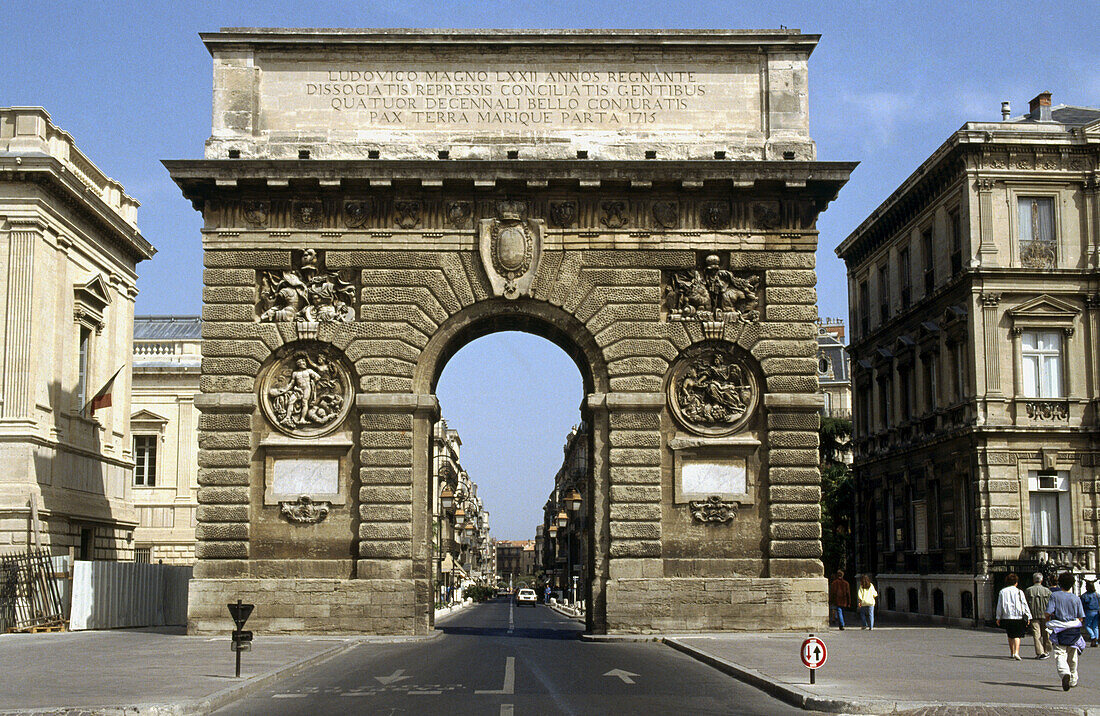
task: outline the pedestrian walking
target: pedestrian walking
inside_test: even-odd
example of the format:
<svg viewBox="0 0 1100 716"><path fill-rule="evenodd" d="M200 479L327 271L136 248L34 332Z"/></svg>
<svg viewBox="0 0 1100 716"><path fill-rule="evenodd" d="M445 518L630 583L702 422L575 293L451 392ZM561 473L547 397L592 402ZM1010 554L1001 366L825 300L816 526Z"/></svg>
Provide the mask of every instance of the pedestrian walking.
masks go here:
<svg viewBox="0 0 1100 716"><path fill-rule="evenodd" d="M1033 575L1033 585L1024 590L1032 617L1029 627L1033 638L1036 655L1036 659L1048 659L1053 648L1046 627L1046 608L1052 592L1042 584L1043 580L1043 574L1036 571Z"/></svg>
<svg viewBox="0 0 1100 716"><path fill-rule="evenodd" d="M1032 615L1024 593L1017 587L1018 579L1017 574L1009 573L1005 578L1006 586L999 592L996 610L996 624L1006 630L1011 659L1020 660L1019 651L1021 640Z"/></svg>
<svg viewBox="0 0 1100 716"><path fill-rule="evenodd" d="M862 629L869 630L873 630L874 626L874 610L878 594L868 574L861 575L860 586L857 592L857 598L859 611L862 624Z"/></svg>
<svg viewBox="0 0 1100 716"><path fill-rule="evenodd" d="M829 586L829 600L830 610L834 612L836 620L840 630L844 630L845 626L844 615L844 609L850 606L851 597L849 584L844 578L844 574L843 570L838 570L835 575Z"/></svg>
<svg viewBox="0 0 1100 716"><path fill-rule="evenodd" d="M1066 572L1058 576L1058 590L1053 590L1046 612L1049 616L1047 628L1050 633L1056 662L1057 671L1060 676L1063 689L1067 691L1078 684L1078 672L1077 667L1079 654L1086 646L1081 634L1083 626L1084 610L1080 599L1072 593L1075 580L1071 573Z"/></svg>
<svg viewBox="0 0 1100 716"><path fill-rule="evenodd" d="M1084 613L1084 624L1090 647L1097 647L1100 643L1100 594L1097 593L1095 580L1087 580L1085 588L1085 593L1080 596Z"/></svg>

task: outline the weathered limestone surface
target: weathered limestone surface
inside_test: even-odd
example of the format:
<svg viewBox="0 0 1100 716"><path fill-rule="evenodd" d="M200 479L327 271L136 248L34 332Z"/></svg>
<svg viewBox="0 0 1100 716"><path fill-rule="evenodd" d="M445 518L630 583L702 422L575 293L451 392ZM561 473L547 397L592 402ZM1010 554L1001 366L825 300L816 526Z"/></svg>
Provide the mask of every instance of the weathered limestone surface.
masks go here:
<svg viewBox="0 0 1100 716"><path fill-rule="evenodd" d="M821 564L816 381L815 218L844 182L853 165L815 162L805 120L806 60L816 38L789 33L656 33L652 48L622 50L620 33L485 33L474 51L463 33L350 32L336 37L323 32L288 33L302 43L294 51L273 53L288 31L233 31L204 36L215 60L215 121L205 160L167 164L204 217L204 351L200 421L198 562L190 606L192 632L221 631L226 603L240 596L258 603L250 627L269 632L425 633L430 627L433 564L428 479L431 426L440 416L434 383L456 349L487 332L518 329L545 336L574 356L589 391L582 410L593 434L585 501L590 517L589 629L599 633L819 627L827 611ZM506 92L606 92L662 101L653 118L620 129L610 117L552 115L530 131L520 131L517 116L459 118L424 114L427 100L481 85L488 99L504 100ZM307 486L313 469L337 476L338 492L280 496L272 487L276 465L293 456ZM407 97L417 108L370 108L359 97ZM527 78L498 78L521 60L532 67Z"/></svg>

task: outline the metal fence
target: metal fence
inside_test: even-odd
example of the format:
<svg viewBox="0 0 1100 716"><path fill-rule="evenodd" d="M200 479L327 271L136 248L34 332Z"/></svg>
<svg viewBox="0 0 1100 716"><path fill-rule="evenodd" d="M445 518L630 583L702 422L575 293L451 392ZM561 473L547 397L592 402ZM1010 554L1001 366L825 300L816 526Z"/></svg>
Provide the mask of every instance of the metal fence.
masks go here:
<svg viewBox="0 0 1100 716"><path fill-rule="evenodd" d="M76 630L177 625L186 625L188 584L192 574L192 567L141 563L135 562L75 561L73 571L72 598L70 629Z"/></svg>
<svg viewBox="0 0 1100 716"><path fill-rule="evenodd" d="M0 555L0 632L59 629L64 626L64 604L58 582L54 560L46 550L30 550L25 553Z"/></svg>

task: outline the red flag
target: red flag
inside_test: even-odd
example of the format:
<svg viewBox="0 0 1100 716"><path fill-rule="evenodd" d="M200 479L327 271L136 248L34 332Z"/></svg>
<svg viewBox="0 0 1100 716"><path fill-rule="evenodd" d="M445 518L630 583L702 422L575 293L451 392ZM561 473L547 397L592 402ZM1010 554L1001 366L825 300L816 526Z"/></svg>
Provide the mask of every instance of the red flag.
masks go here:
<svg viewBox="0 0 1100 716"><path fill-rule="evenodd" d="M93 414L98 409L112 406L112 392L115 379L124 366L119 368L116 372L90 400L86 405L83 412L86 414Z"/></svg>

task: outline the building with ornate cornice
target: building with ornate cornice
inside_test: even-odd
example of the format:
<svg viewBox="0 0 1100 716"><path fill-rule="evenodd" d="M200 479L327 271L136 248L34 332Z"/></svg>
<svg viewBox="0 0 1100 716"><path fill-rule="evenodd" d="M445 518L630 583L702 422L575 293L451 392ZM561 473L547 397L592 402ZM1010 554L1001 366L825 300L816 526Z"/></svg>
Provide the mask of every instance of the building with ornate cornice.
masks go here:
<svg viewBox="0 0 1100 716"><path fill-rule="evenodd" d="M0 108L0 407L0 550L17 550L38 545L60 555L72 549L82 559L126 559L133 556L132 532L138 524L131 493L133 462L130 433L130 372L137 262L151 258L155 250L137 230L137 201L126 195L121 185L103 174L41 108ZM90 403L109 384L110 399Z"/></svg>
<svg viewBox="0 0 1100 716"><path fill-rule="evenodd" d="M855 425L854 441L857 490L858 571L875 574L884 609L977 620L993 619L993 601L1006 573L1073 570L1080 576L1097 573L1100 438L1096 414L1100 392L1100 275L1097 270L1100 241L1100 109L1052 105L1049 92L1032 99L1028 114L1014 118L1005 102L1000 122L969 122L959 129L836 249L848 267Z"/></svg>

